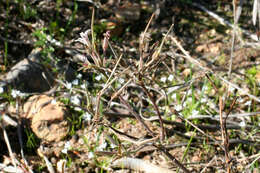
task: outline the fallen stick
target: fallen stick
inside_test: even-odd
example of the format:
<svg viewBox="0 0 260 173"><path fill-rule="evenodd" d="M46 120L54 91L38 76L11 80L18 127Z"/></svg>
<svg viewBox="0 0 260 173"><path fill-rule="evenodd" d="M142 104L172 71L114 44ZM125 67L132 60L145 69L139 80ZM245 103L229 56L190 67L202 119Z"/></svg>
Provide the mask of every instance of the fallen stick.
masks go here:
<svg viewBox="0 0 260 173"><path fill-rule="evenodd" d="M160 167L145 161L140 159L124 157L124 158L119 159L113 162L111 166L115 168L125 168L133 170L139 172L140 171L147 173L174 173L174 171L168 170L170 169Z"/></svg>

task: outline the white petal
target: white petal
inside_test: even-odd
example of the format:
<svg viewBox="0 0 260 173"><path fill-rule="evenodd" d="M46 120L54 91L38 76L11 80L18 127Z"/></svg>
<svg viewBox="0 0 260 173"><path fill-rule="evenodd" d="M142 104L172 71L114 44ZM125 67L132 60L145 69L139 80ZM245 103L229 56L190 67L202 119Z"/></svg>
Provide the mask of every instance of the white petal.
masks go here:
<svg viewBox="0 0 260 173"><path fill-rule="evenodd" d="M71 99L71 103L72 103L76 105L80 105L80 101L79 96L75 95L76 96L72 96Z"/></svg>
<svg viewBox="0 0 260 173"><path fill-rule="evenodd" d="M182 108L182 106L181 105L178 105L174 106L174 107L176 111L180 111Z"/></svg>
<svg viewBox="0 0 260 173"><path fill-rule="evenodd" d="M4 92L4 90L1 86L0 89L0 94Z"/></svg>
<svg viewBox="0 0 260 173"><path fill-rule="evenodd" d="M94 158L94 153L93 152L89 152L88 155L89 160L90 159Z"/></svg>
<svg viewBox="0 0 260 173"><path fill-rule="evenodd" d="M166 82L167 78L165 77L161 77L160 81L164 83Z"/></svg>
<svg viewBox="0 0 260 173"><path fill-rule="evenodd" d="M171 73L168 77L168 80L172 82L174 77Z"/></svg>
<svg viewBox="0 0 260 173"><path fill-rule="evenodd" d="M79 84L79 80L77 79L76 79L72 81L73 86L74 85L78 85Z"/></svg>

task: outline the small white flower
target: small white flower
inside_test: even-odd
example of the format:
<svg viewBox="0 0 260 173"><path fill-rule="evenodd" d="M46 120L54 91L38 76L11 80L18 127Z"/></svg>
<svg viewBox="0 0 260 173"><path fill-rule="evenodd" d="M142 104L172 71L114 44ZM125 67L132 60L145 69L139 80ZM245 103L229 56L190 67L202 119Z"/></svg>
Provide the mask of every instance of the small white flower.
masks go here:
<svg viewBox="0 0 260 173"><path fill-rule="evenodd" d="M82 119L85 121L91 121L92 116L90 116L92 115L87 112L86 112L82 115Z"/></svg>
<svg viewBox="0 0 260 173"><path fill-rule="evenodd" d="M26 94L22 93L18 90L13 89L11 93L12 97L15 98L18 96L22 97L23 96Z"/></svg>
<svg viewBox="0 0 260 173"><path fill-rule="evenodd" d="M86 89L86 84L84 83L80 85L80 88L85 89Z"/></svg>
<svg viewBox="0 0 260 173"><path fill-rule="evenodd" d="M69 151L65 148L64 147L61 151L62 153L67 154L67 151Z"/></svg>
<svg viewBox="0 0 260 173"><path fill-rule="evenodd" d="M66 83L65 87L68 89L71 89L72 87L72 83Z"/></svg>
<svg viewBox="0 0 260 173"><path fill-rule="evenodd" d="M199 111L198 111L194 109L193 111L192 109L192 116L195 116L199 114Z"/></svg>
<svg viewBox="0 0 260 173"><path fill-rule="evenodd" d="M70 141L67 141L64 146L64 147L61 152L65 154L67 154L67 151L71 149L71 146Z"/></svg>
<svg viewBox="0 0 260 173"><path fill-rule="evenodd" d="M99 146L97 149L97 150L102 151L107 147L107 142L105 142L100 145Z"/></svg>
<svg viewBox="0 0 260 173"><path fill-rule="evenodd" d="M74 109L74 110L79 112L83 110L79 107L75 106Z"/></svg>
<svg viewBox="0 0 260 173"><path fill-rule="evenodd" d="M76 96L72 96L70 101L72 101L70 102L76 105L80 105L80 99L78 95L74 95Z"/></svg>
<svg viewBox="0 0 260 173"><path fill-rule="evenodd" d="M229 92L233 93L235 90L235 88L229 85L228 90Z"/></svg>
<svg viewBox="0 0 260 173"><path fill-rule="evenodd" d="M99 75L94 78L98 81L100 81L102 77L103 76Z"/></svg>
<svg viewBox="0 0 260 173"><path fill-rule="evenodd" d="M120 84L122 84L126 81L122 78L119 78L118 80Z"/></svg>
<svg viewBox="0 0 260 173"><path fill-rule="evenodd" d="M208 86L204 85L202 88L202 91L207 91L208 90Z"/></svg>
<svg viewBox="0 0 260 173"><path fill-rule="evenodd" d="M172 86L174 87L169 87L171 88L167 89L167 92L173 92L179 89L181 87L177 86Z"/></svg>
<svg viewBox="0 0 260 173"><path fill-rule="evenodd" d="M117 107L118 103L112 101L110 105L112 107L116 105Z"/></svg>
<svg viewBox="0 0 260 173"><path fill-rule="evenodd" d="M242 97L238 97L237 101L240 103L243 103L244 101L244 99Z"/></svg>
<svg viewBox="0 0 260 173"><path fill-rule="evenodd" d="M176 111L180 111L182 108L182 106L180 105L175 105L174 107Z"/></svg>
<svg viewBox="0 0 260 173"><path fill-rule="evenodd" d="M191 95L192 94L192 90L190 88L187 93L187 95Z"/></svg>
<svg viewBox="0 0 260 173"><path fill-rule="evenodd" d="M247 124L243 121L242 121L239 123L240 127L245 127L246 125Z"/></svg>
<svg viewBox="0 0 260 173"><path fill-rule="evenodd" d="M51 102L51 104L54 104L55 106L56 102L57 104L56 99L53 99Z"/></svg>
<svg viewBox="0 0 260 173"><path fill-rule="evenodd" d="M83 89L86 89L89 84L89 82L87 81L85 82L79 86Z"/></svg>
<svg viewBox="0 0 260 173"><path fill-rule="evenodd" d="M185 102L184 100L183 106L185 107L191 104L192 100L192 97L188 97L186 100Z"/></svg>
<svg viewBox="0 0 260 173"><path fill-rule="evenodd" d="M171 73L168 77L168 79L171 83L172 82L174 77Z"/></svg>
<svg viewBox="0 0 260 173"><path fill-rule="evenodd" d="M80 38L79 38L76 40L74 41L79 42L85 45L86 46L90 47L91 45L89 40L88 35L91 31L92 30L86 30L85 32L81 32L80 34Z"/></svg>
<svg viewBox="0 0 260 173"><path fill-rule="evenodd" d="M4 91L3 87L0 87L0 94L4 92Z"/></svg>
<svg viewBox="0 0 260 173"><path fill-rule="evenodd" d="M78 85L79 84L79 80L77 79L76 79L72 81L73 86L74 85Z"/></svg>
<svg viewBox="0 0 260 173"><path fill-rule="evenodd" d="M245 105L250 106L252 103L252 101L250 100L246 102Z"/></svg>
<svg viewBox="0 0 260 173"><path fill-rule="evenodd" d="M82 78L82 74L80 72L77 76L78 79L81 79Z"/></svg>
<svg viewBox="0 0 260 173"><path fill-rule="evenodd" d="M176 100L177 96L175 92L174 94L172 94L171 98L174 100Z"/></svg>
<svg viewBox="0 0 260 173"><path fill-rule="evenodd" d="M87 57L85 55L81 54L76 54L75 57L77 59L81 62L87 62Z"/></svg>
<svg viewBox="0 0 260 173"><path fill-rule="evenodd" d="M90 159L94 158L94 153L93 152L89 152L88 155L89 160Z"/></svg>
<svg viewBox="0 0 260 173"><path fill-rule="evenodd" d="M112 143L111 142L110 147L113 149L117 147L117 145L116 145Z"/></svg>
<svg viewBox="0 0 260 173"><path fill-rule="evenodd" d="M130 48L129 51L132 52L136 52L136 48Z"/></svg>
<svg viewBox="0 0 260 173"><path fill-rule="evenodd" d="M163 77L161 77L160 81L164 83L165 83L167 79L164 75Z"/></svg>
<svg viewBox="0 0 260 173"><path fill-rule="evenodd" d="M207 101L207 99L206 98L202 98L201 101L201 103L206 103Z"/></svg>

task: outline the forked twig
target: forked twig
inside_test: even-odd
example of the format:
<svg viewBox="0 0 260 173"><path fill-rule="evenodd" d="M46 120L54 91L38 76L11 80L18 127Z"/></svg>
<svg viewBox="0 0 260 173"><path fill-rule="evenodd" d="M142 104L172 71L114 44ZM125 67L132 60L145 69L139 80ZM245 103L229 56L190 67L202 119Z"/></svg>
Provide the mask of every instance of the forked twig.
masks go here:
<svg viewBox="0 0 260 173"><path fill-rule="evenodd" d="M154 137L155 137L155 135L151 130L146 124L142 118L141 119L140 115L137 114L133 109L128 102L124 100L124 99L120 94L119 98L121 102L125 105L126 105L129 110L140 123L143 124L144 128Z"/></svg>
<svg viewBox="0 0 260 173"><path fill-rule="evenodd" d="M112 101L120 95L124 89L128 86L130 82L132 82L133 79L129 79L121 88L112 95L110 100L108 104L108 107L110 107Z"/></svg>
<svg viewBox="0 0 260 173"><path fill-rule="evenodd" d="M116 76L115 78L111 80L112 76L113 76L118 65L122 57L122 54L117 61L117 62L112 72L107 80L105 85L102 90L98 93L96 104L97 105L96 108L95 116L96 120L99 118L98 113L99 115L99 110L101 97L104 93L107 88L112 85L112 84L117 78Z"/></svg>

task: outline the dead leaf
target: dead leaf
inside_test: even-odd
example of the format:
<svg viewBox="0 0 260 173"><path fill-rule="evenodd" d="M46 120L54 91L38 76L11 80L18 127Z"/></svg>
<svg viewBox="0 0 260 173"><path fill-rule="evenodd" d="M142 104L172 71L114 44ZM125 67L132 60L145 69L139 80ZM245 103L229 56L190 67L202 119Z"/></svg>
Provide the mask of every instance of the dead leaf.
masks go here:
<svg viewBox="0 0 260 173"><path fill-rule="evenodd" d="M67 135L68 131L68 124L65 118L66 116L66 112L64 109L63 105L52 97L50 97L45 95L41 95L39 96L34 96L30 97L26 103L24 105L24 112L23 117L31 120L31 127L34 133L41 139L48 141L58 141L65 137Z"/></svg>

